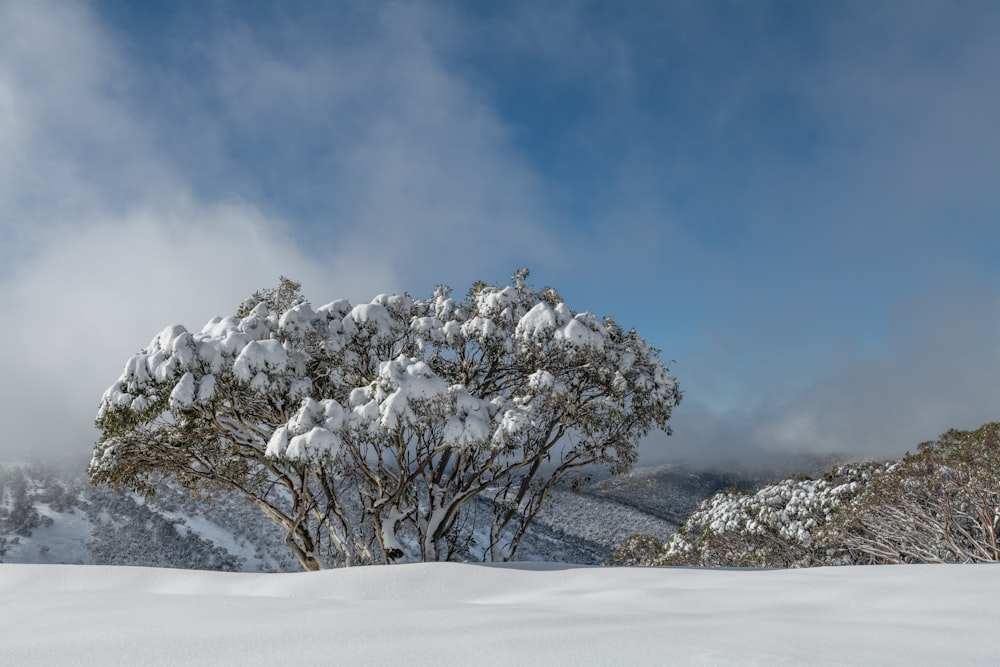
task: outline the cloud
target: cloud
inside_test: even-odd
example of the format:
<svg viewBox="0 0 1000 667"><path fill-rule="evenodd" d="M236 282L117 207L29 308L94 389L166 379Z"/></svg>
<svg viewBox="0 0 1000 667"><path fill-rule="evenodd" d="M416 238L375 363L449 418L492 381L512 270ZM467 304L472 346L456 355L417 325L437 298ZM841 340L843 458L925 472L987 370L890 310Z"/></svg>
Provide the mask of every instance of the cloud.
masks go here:
<svg viewBox="0 0 1000 667"><path fill-rule="evenodd" d="M460 29L448 13L421 3L387 3L351 19L353 31L345 31L338 16L295 17L276 26L246 23L235 16L213 28L200 52L200 71L191 72L197 85L184 88L185 111L197 115L196 142L188 140L190 151L173 157L210 197L238 196L295 221L297 232L312 247L364 257L370 262L397 268L408 280L399 289L449 280L474 281L485 271L506 277L518 266L551 256L555 243L544 223L548 214L544 184L534 168L513 149L508 128L476 86L453 63L453 43ZM159 131L184 135L169 117ZM339 36L332 40L327 28Z"/></svg>
<svg viewBox="0 0 1000 667"><path fill-rule="evenodd" d="M274 284L281 273L303 282L305 294L319 302L344 296L358 301L388 290L428 291L436 282L456 282L459 290L477 278L502 279L528 258L537 258L550 240L538 224L541 198L535 176L508 146L504 126L472 88L449 71L439 50L440 26L432 16L403 5L386 5L374 18L370 38L324 47L299 21L286 25L288 49L259 38L262 28L227 19L212 27L194 58L204 72L125 58L121 38L87 5L13 3L0 7L0 19L12 37L0 45L0 236L3 240L0 308L9 318L0 352L0 418L6 430L0 457L87 456L95 436L91 422L102 391L115 379L123 363L165 326L177 322L197 330L210 316L227 314L252 290Z"/></svg>
<svg viewBox="0 0 1000 667"><path fill-rule="evenodd" d="M868 345L819 346L832 357L801 374L779 372L800 363L780 341L752 346L757 358L743 361L750 366L740 369L738 356L746 350L734 347L725 364L719 354L725 337L715 338L710 359L691 359L701 371L688 386L689 394L675 413L672 438L652 438L643 446L643 464L680 460L699 463L783 461L798 455L842 455L854 457L896 458L952 428L971 429L1000 417L1000 385L996 381L996 369L1000 367L1000 299L977 283L959 278L909 299L888 315L888 328L882 340ZM775 371L765 372L766 365L776 365Z"/></svg>
<svg viewBox="0 0 1000 667"><path fill-rule="evenodd" d="M149 152L148 136L142 124L122 102L134 74L102 37L94 19L82 4L40 3L4 3L0 10L0 20L6 27L7 36L0 45L0 153L0 230L21 240L55 224L74 224L81 213L110 212L123 203L178 189L178 182ZM4 253L6 259L16 259L15 253Z"/></svg>
<svg viewBox="0 0 1000 667"><path fill-rule="evenodd" d="M185 321L195 328L217 308L230 308L255 288L274 283L280 270L307 279L345 277L344 288L353 289L349 259L336 270L320 267L298 250L281 222L265 217L249 205L201 203L186 196L183 179L158 158L143 120L129 104L126 92L132 72L84 5L4 3L0 15L9 35L0 45L0 176L0 231L3 235L0 304L6 322L0 358L0 418L6 429L0 452L8 456L85 455L93 439L92 414L104 385L110 384L125 359L170 321Z"/></svg>
<svg viewBox="0 0 1000 667"><path fill-rule="evenodd" d="M683 245L677 269L689 301L699 304L682 312L700 312L699 325L663 345L687 394L674 419L675 437L647 446L642 461L677 458L752 460L774 454L842 452L863 456L898 456L950 428L971 428L997 418L1000 393L993 376L1000 365L1000 305L994 288L999 278L995 183L1000 170L1000 136L993 129L1000 112L1000 94L993 83L1000 56L994 36L1000 17L995 4L974 2L955 8L926 3L906 6L845 6L817 10L767 47L779 58L770 70L759 70L762 50L750 50L746 67L733 59L731 72L751 77L742 94L721 95L726 75L705 84L719 87L719 106L701 108L716 123L728 160L683 158L714 199L703 199L697 185L688 195L695 205L673 213L696 252ZM747 41L760 37L760 30L748 23ZM713 57L726 61L735 51L722 50ZM780 104L763 105L771 93Z"/></svg>
<svg viewBox="0 0 1000 667"><path fill-rule="evenodd" d="M78 459L86 455L96 434L90 427L101 394L116 378L126 359L145 345L161 328L177 322L197 331L211 316L231 314L252 290L276 284L278 274L292 275L304 283L304 292L319 300L341 296L370 299L370 282L396 282L396 277L342 255L326 265L306 256L282 231L282 222L265 218L251 207L231 205L206 206L189 203L168 211L162 205L113 219L63 230L57 239L48 240L38 254L0 285L0 310L9 315L0 356L0 402L6 438L0 451L8 456L47 457L59 454Z"/></svg>
<svg viewBox="0 0 1000 667"><path fill-rule="evenodd" d="M905 311L895 315L888 349L844 359L840 368L816 380L814 384L766 419L755 435L760 444L781 450L797 448L809 451L842 451L879 456L897 456L951 428L971 429L998 418L1000 391L994 372L1000 367L1000 299L971 285L958 283L911 301Z"/></svg>

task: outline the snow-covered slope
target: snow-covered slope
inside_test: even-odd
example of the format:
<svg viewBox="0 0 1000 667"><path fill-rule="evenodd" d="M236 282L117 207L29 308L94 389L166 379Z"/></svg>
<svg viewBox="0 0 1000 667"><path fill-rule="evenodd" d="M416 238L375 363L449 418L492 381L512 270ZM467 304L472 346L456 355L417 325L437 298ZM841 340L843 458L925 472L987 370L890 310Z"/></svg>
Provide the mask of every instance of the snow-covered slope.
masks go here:
<svg viewBox="0 0 1000 667"><path fill-rule="evenodd" d="M282 532L244 499L230 494L218 493L210 504L191 497L189 492L169 483L160 485L155 496L149 499L90 486L82 471L60 474L45 466L7 465L0 467L0 562L135 565L259 572L294 571L299 568L284 549ZM519 560L599 564L610 560L613 547L631 533L650 533L665 541L701 500L721 488L737 483L754 485L751 478L719 473L693 472L674 466L638 469L624 476L596 481L577 490L557 488L525 537L517 556ZM484 507L480 515L490 515Z"/></svg>
<svg viewBox="0 0 1000 667"><path fill-rule="evenodd" d="M0 665L263 665L286 664L417 665L907 665L995 665L994 636L1000 615L995 602L1000 585L1000 565L851 567L761 571L657 568L587 568L537 564L501 566L438 563L344 569L314 573L280 574L219 573L130 567L0 565Z"/></svg>
<svg viewBox="0 0 1000 667"><path fill-rule="evenodd" d="M193 498L190 493L174 484L161 484L153 498L91 486L82 471L60 473L41 465L6 465L0 466L0 562L18 563L135 565L258 572L293 571L299 568L285 550L279 530L248 502L224 493L210 502Z"/></svg>

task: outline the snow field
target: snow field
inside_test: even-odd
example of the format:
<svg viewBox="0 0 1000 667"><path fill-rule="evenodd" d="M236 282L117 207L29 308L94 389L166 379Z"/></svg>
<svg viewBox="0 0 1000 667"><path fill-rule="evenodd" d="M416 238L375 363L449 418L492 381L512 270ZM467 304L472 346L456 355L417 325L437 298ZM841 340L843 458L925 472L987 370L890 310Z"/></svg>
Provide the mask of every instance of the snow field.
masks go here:
<svg viewBox="0 0 1000 667"><path fill-rule="evenodd" d="M788 570L725 570L670 568L591 568L545 564L494 566L440 563L342 569L317 573L259 574L94 566L0 565L0 665L256 665L291 664L418 665L664 665L986 665L995 660L992 638L1000 615L994 602L1000 587L1000 567L989 565L847 567Z"/></svg>

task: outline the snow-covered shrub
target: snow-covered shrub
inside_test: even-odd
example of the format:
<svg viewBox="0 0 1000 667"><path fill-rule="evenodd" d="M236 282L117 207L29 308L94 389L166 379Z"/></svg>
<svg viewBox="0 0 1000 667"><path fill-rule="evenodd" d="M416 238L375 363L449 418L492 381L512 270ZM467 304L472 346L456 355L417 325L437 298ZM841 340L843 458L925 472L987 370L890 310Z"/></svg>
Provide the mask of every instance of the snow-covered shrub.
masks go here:
<svg viewBox="0 0 1000 667"><path fill-rule="evenodd" d="M793 567L846 562L846 553L831 541L825 529L839 510L862 490L881 467L877 464L857 464L836 467L821 479L793 478L765 486L755 493L737 489L727 489L704 501L679 530L671 536L660 553L646 564L666 565Z"/></svg>
<svg viewBox="0 0 1000 667"><path fill-rule="evenodd" d="M1000 560L1000 423L989 423L973 431L950 430L936 440L921 444L917 452L909 454L880 474L835 522L836 539L851 551L854 562L890 563L939 562L958 563Z"/></svg>
<svg viewBox="0 0 1000 667"><path fill-rule="evenodd" d="M314 309L287 278L277 289L258 292L232 317L211 319L198 334L179 326L168 327L126 363L122 377L104 393L97 419L101 434L89 469L93 481L148 492L150 475L167 474L195 489L218 487L239 491L287 531L286 544L306 569L353 562L449 559L469 540L455 536L461 507L473 497L487 495L493 506L493 518L485 551L492 560L509 560L554 484L595 463L618 473L636 461L638 440L654 428L665 429L681 393L658 352L633 331L623 331L614 321L571 310L553 289L533 290L523 270L505 287L477 283L460 302L443 286L423 301L404 295L380 295L360 306L339 300Z"/></svg>
<svg viewBox="0 0 1000 667"><path fill-rule="evenodd" d="M653 535L643 534L634 534L625 538L613 551L611 564L618 566L650 565L659 557L664 547L662 541Z"/></svg>

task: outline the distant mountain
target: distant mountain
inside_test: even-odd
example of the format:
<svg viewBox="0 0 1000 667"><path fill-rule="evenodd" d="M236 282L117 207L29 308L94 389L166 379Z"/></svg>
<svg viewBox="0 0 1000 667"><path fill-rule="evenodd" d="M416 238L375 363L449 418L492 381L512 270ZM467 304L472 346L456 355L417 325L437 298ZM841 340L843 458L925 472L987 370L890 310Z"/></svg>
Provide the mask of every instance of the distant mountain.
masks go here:
<svg viewBox="0 0 1000 667"><path fill-rule="evenodd" d="M192 497L188 491L170 483L160 483L153 498L91 486L82 472L62 473L41 465L0 465L0 561L28 563L74 563L158 566L214 570L266 572L298 570L298 566L285 549L282 531L245 500L230 493L215 493L210 503ZM761 472L743 473L691 470L678 465L639 468L620 476L601 479L576 489L556 488L524 539L516 557L520 560L596 564L609 561L615 545L632 533L647 533L665 539L677 529L702 500L732 485L752 489L778 477ZM484 505L480 515L489 513Z"/></svg>

